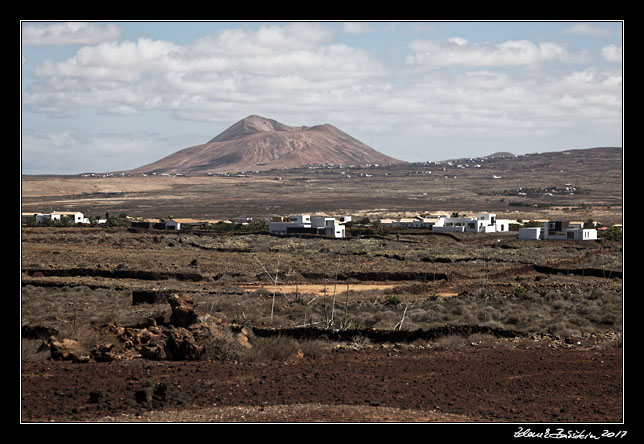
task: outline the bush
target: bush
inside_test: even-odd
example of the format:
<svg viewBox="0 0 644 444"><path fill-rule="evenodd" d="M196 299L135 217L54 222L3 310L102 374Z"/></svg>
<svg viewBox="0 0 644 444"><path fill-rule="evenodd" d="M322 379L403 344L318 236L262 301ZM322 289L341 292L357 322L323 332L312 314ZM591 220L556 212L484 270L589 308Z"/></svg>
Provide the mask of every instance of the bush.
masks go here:
<svg viewBox="0 0 644 444"><path fill-rule="evenodd" d="M527 291L525 287L522 286L518 286L513 289L513 293L515 297L522 299L526 297Z"/></svg>
<svg viewBox="0 0 644 444"><path fill-rule="evenodd" d="M251 360L266 361L286 361L303 355L300 345L295 339L280 335L277 336L264 338L254 338L252 342L253 347L249 355Z"/></svg>
<svg viewBox="0 0 644 444"><path fill-rule="evenodd" d="M392 305L396 306L400 304L401 302L399 298L395 295L391 294L391 295L386 296L386 301L384 302L388 305Z"/></svg>
<svg viewBox="0 0 644 444"><path fill-rule="evenodd" d="M612 227L607 230L606 230L602 236L603 237L607 240L616 241L622 241L623 237L621 228L616 227Z"/></svg>

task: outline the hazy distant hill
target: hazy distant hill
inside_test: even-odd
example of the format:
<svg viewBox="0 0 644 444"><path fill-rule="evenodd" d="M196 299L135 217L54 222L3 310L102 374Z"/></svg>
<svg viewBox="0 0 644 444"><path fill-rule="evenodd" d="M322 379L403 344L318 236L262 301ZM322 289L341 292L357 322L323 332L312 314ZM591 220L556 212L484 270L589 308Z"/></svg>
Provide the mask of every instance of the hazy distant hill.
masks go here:
<svg viewBox="0 0 644 444"><path fill-rule="evenodd" d="M153 163L126 172L129 173L141 173L200 174L212 172L234 172L254 170L267 170L275 168L295 168L313 164L351 165L380 164L399 164L404 162L382 154L333 126L328 124L312 126L291 127L271 119L253 115L236 123L206 143L183 149Z"/></svg>

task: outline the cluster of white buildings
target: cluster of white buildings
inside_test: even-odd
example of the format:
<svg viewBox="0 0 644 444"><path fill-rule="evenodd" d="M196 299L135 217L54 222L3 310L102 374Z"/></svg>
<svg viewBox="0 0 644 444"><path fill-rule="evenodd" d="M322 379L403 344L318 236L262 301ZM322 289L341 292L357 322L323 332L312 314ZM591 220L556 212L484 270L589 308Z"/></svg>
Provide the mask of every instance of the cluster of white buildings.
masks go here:
<svg viewBox="0 0 644 444"><path fill-rule="evenodd" d="M308 233L313 234L321 234L328 237L341 238L345 238L345 228L344 223L349 222L352 218L344 216L339 218L323 216L311 216L307 214L291 215L286 220L269 222L269 232L273 233L282 234Z"/></svg>
<svg viewBox="0 0 644 444"><path fill-rule="evenodd" d="M382 226L430 229L435 232L492 233L509 231L510 220L506 219L498 219L494 213L480 213L475 216L467 217L449 216L441 214L395 220L383 218L380 222ZM269 221L269 232L277 234L293 234L304 233L321 235L334 238L345 238L345 223L352 221L350 216L331 217L325 216L311 216L307 214L299 214L283 218L279 217ZM542 227L520 227L517 238L521 240L598 240L597 229L583 228L583 223L578 222L544 221ZM89 224L90 220L80 212L61 212L55 211L50 213L22 213L22 219L34 218L37 223L42 223L48 221L61 221L63 217L69 218L75 224ZM202 222L185 219L172 219L164 222L156 221L133 222L133 226L143 225L147 228L159 228L169 230L180 230L182 225L206 224ZM97 220L96 223L105 223L107 220ZM219 221L207 221L213 223Z"/></svg>
<svg viewBox="0 0 644 444"><path fill-rule="evenodd" d="M582 222L572 222L568 223L559 221L545 221L542 227L527 227L519 229L518 239L529 240L597 240L597 229L583 228Z"/></svg>
<svg viewBox="0 0 644 444"><path fill-rule="evenodd" d="M42 223L48 220L55 221L61 221L61 218L64 217L70 218L74 224L90 224L89 218L85 217L83 213L79 212L61 212L55 211L51 213L22 213L22 219L31 218L35 218L36 223Z"/></svg>
<svg viewBox="0 0 644 444"><path fill-rule="evenodd" d="M443 214L431 215L427 217L418 217L407 219L394 220L388 219L381 220L381 225L385 226L415 228L430 228L434 231L439 232L473 232L480 233L503 232L509 231L509 220L505 219L497 219L496 214L488 213L482 213L472 217L451 217Z"/></svg>

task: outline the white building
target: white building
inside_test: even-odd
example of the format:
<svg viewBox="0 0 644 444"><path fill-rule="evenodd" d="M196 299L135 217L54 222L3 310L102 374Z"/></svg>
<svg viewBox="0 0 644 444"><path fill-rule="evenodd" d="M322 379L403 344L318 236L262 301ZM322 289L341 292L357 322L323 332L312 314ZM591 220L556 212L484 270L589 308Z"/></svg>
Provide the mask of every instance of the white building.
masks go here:
<svg viewBox="0 0 644 444"><path fill-rule="evenodd" d="M345 237L345 226L333 217L319 216L312 217L306 214L289 216L288 222L269 222L269 232L281 234L298 233L323 234L328 237L342 238Z"/></svg>
<svg viewBox="0 0 644 444"><path fill-rule="evenodd" d="M317 216L311 218L311 222L312 228L316 228L318 231L324 230L324 235L328 237L342 238L345 237L345 226L333 217Z"/></svg>
<svg viewBox="0 0 644 444"><path fill-rule="evenodd" d="M306 214L302 214L298 215L288 216L288 222L269 222L269 232L274 233L282 234L286 234L290 231L291 232L307 232L304 230L312 228L310 215Z"/></svg>
<svg viewBox="0 0 644 444"><path fill-rule="evenodd" d="M531 240L597 240L597 229L583 229L579 223L567 223L559 221L547 221L543 223L543 228L536 227L526 228L520 228L518 236L518 239Z"/></svg>
<svg viewBox="0 0 644 444"><path fill-rule="evenodd" d="M547 240L597 240L597 231L594 229L585 229L574 224L572 229L569 224L559 221L547 221L549 222L544 222L542 234L542 239Z"/></svg>
<svg viewBox="0 0 644 444"><path fill-rule="evenodd" d="M41 223L42 223L47 220L55 221L59 221L61 220L61 216L60 214L52 213L42 214L44 213L40 213L36 215L36 222Z"/></svg>
<svg viewBox="0 0 644 444"><path fill-rule="evenodd" d="M509 220L505 219L497 219L496 214L488 213L482 213L472 217L440 217L432 228L433 231L442 232L473 232L480 233L503 232L509 231Z"/></svg>
<svg viewBox="0 0 644 444"><path fill-rule="evenodd" d="M89 218L85 217L83 213L79 212L61 212L55 211L51 213L23 213L23 217L34 217L37 223L42 223L47 220L56 221L60 221L63 216L72 219L74 224L90 224Z"/></svg>
<svg viewBox="0 0 644 444"><path fill-rule="evenodd" d="M60 219L60 216L64 216L68 217L72 219L74 224L89 224L89 218L84 217L84 214L80 212L53 212L51 216L55 215L59 217Z"/></svg>

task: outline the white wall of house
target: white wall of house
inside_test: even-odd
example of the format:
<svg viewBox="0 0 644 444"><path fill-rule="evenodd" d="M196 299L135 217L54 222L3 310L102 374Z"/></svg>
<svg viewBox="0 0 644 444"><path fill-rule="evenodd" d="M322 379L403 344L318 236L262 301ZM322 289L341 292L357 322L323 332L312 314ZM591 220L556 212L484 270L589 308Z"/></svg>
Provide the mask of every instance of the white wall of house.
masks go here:
<svg viewBox="0 0 644 444"><path fill-rule="evenodd" d="M505 232L509 231L509 228L510 220L506 219L497 219L496 222L496 232Z"/></svg>
<svg viewBox="0 0 644 444"><path fill-rule="evenodd" d="M586 240L596 240L598 239L597 230L595 229L582 229L583 235L583 239Z"/></svg>
<svg viewBox="0 0 644 444"><path fill-rule="evenodd" d="M432 228L432 231L439 232L464 232L466 227L462 226L438 226L434 225Z"/></svg>
<svg viewBox="0 0 644 444"><path fill-rule="evenodd" d="M542 233L542 229L539 227L527 227L523 228L519 228L518 239L527 240L540 240Z"/></svg>
<svg viewBox="0 0 644 444"><path fill-rule="evenodd" d="M568 229L566 232L566 238L569 240L597 240L597 229L586 229L576 228L574 229Z"/></svg>
<svg viewBox="0 0 644 444"><path fill-rule="evenodd" d="M315 216L310 218L311 226L317 228L327 227L331 227L335 225L337 223L336 222L335 218L331 217L319 216Z"/></svg>
<svg viewBox="0 0 644 444"><path fill-rule="evenodd" d="M305 214L301 214L299 215L295 215L289 216L289 222L294 223L311 223L311 219L310 215Z"/></svg>
<svg viewBox="0 0 644 444"><path fill-rule="evenodd" d="M334 225L325 227L325 236L329 237L340 238L344 238L345 236L345 226L342 224L336 224Z"/></svg>

